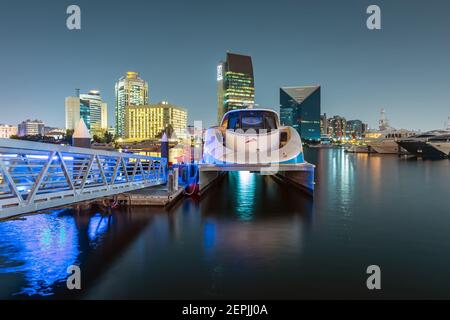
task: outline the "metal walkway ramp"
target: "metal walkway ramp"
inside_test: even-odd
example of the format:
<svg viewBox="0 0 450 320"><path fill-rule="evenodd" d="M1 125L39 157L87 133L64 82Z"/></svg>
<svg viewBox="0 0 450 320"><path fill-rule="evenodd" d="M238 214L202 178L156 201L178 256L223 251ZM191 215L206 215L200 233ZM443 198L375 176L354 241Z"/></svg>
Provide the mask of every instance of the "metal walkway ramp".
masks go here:
<svg viewBox="0 0 450 320"><path fill-rule="evenodd" d="M10 139L0 139L0 219L44 209L75 203L100 197L112 195L166 183L167 179L167 159L132 154L80 148Z"/></svg>

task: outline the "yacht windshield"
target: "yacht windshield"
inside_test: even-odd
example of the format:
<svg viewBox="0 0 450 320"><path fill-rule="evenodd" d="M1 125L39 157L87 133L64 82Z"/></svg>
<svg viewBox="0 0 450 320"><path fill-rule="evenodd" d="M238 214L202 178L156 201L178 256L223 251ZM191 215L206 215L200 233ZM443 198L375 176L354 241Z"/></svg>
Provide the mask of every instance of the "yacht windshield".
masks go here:
<svg viewBox="0 0 450 320"><path fill-rule="evenodd" d="M240 129L244 130L253 129L257 131L261 130L265 130L269 131L277 129L277 125L276 116L274 113L265 111L246 111L242 112L234 112L228 115L227 124L227 129L235 130Z"/></svg>

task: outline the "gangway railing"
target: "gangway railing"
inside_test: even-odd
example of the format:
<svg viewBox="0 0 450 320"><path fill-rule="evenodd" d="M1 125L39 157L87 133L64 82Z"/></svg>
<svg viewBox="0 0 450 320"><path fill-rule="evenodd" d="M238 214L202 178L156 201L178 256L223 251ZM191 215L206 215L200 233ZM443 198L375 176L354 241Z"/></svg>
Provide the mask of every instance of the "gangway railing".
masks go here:
<svg viewBox="0 0 450 320"><path fill-rule="evenodd" d="M0 219L16 215L93 199L166 183L167 179L167 159L134 154L74 147L9 139L0 139Z"/></svg>

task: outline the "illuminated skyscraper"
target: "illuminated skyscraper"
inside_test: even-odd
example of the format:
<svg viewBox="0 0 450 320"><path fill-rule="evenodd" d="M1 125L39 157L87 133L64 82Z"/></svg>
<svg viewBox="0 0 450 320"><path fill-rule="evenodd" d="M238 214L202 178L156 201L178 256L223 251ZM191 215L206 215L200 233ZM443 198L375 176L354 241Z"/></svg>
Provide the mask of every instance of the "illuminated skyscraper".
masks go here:
<svg viewBox="0 0 450 320"><path fill-rule="evenodd" d="M321 92L320 90L320 86L305 86L303 87L284 87L280 88L280 120L283 125L292 126L297 130L303 140L315 141L319 141L321 132L320 127Z"/></svg>
<svg viewBox="0 0 450 320"><path fill-rule="evenodd" d="M107 104L102 99L99 91L92 90L88 93L73 97L67 97L65 101L65 125L66 129L74 130L79 122L80 118L82 118L86 126L90 131L91 135L100 135L107 130Z"/></svg>
<svg viewBox="0 0 450 320"><path fill-rule="evenodd" d="M88 127L90 130L91 135L102 135L107 129L107 105L102 99L99 91L95 90L91 90L88 94L80 94L80 101L83 102L87 101L89 106L89 120L90 124Z"/></svg>
<svg viewBox="0 0 450 320"><path fill-rule="evenodd" d="M186 137L187 123L187 112L184 108L170 104L165 101L152 105L128 106L126 108L125 124L126 138L134 140L142 140L155 138L164 130L170 126L173 130L173 132L178 139L183 139Z"/></svg>
<svg viewBox="0 0 450 320"><path fill-rule="evenodd" d="M219 125L224 114L230 110L247 108L254 105L254 81L252 61L250 56L231 53L227 53L226 61L221 61L217 67L217 81L218 111L217 117Z"/></svg>
<svg viewBox="0 0 450 320"><path fill-rule="evenodd" d="M115 114L116 134L120 137L125 136L125 111L127 106L144 105L148 104L149 97L148 96L148 83L139 77L138 72L127 72L125 76L121 78L116 82L115 89Z"/></svg>

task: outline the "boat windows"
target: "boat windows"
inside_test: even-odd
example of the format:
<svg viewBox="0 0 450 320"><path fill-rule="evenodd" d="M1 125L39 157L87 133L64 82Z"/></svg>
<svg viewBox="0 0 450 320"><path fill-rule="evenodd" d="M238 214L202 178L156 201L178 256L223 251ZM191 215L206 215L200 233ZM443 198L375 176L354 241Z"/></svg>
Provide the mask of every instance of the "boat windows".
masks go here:
<svg viewBox="0 0 450 320"><path fill-rule="evenodd" d="M224 121L224 126L226 123L226 128L230 130L239 130L237 129L247 130L252 129L257 131L261 130L265 130L269 131L277 129L277 125L276 116L272 112L258 111L252 112L246 111L244 112L234 112L228 115L228 119Z"/></svg>

